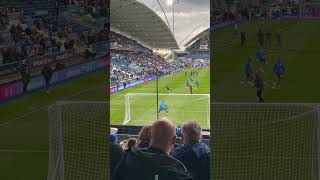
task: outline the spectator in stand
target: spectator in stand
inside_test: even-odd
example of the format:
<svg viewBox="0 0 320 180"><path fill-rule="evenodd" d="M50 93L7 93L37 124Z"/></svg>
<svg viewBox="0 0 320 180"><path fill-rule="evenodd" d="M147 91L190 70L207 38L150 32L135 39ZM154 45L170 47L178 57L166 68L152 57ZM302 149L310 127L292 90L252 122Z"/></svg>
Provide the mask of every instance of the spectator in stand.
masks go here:
<svg viewBox="0 0 320 180"><path fill-rule="evenodd" d="M152 125L151 132L151 137L150 146L146 148L140 149L133 148L125 154L117 166L112 177L112 180L130 180L135 179L144 180L151 180L155 179L162 180L192 180L192 179L184 165L179 161L169 156L170 153L173 147L176 142L176 134L175 127L171 121L164 118L157 121Z"/></svg>
<svg viewBox="0 0 320 180"><path fill-rule="evenodd" d="M112 174L114 170L114 169L119 161L120 161L124 152L122 148L119 144L116 143L117 139L117 135L115 134L111 134L110 137L110 145L109 143L110 147L110 173Z"/></svg>
<svg viewBox="0 0 320 180"><path fill-rule="evenodd" d="M189 121L182 125L182 137L183 145L172 150L172 156L181 161L185 165L192 176L194 180L210 180L210 150L207 144L201 143L202 135L202 130L199 124L195 121Z"/></svg>
<svg viewBox="0 0 320 180"><path fill-rule="evenodd" d="M138 137L138 148L144 148L149 146L151 133L151 126L144 126L140 131Z"/></svg>
<svg viewBox="0 0 320 180"><path fill-rule="evenodd" d="M49 64L45 64L42 70L42 72L41 72L45 80L45 84L46 92L49 93L50 93L49 89L50 85L50 83L53 73L53 71Z"/></svg>

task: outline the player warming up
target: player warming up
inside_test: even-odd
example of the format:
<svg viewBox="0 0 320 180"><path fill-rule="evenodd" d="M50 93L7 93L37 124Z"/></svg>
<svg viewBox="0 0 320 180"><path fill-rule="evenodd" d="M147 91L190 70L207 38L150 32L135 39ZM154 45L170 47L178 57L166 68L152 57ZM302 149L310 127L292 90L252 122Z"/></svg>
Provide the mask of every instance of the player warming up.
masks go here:
<svg viewBox="0 0 320 180"><path fill-rule="evenodd" d="M246 86L251 87L253 87L254 86L252 74L253 74L253 70L251 62L252 62L251 58L248 58L248 60L245 64L244 69L246 80Z"/></svg>
<svg viewBox="0 0 320 180"><path fill-rule="evenodd" d="M197 80L195 81L196 89L197 91L199 88L199 80Z"/></svg>
<svg viewBox="0 0 320 180"><path fill-rule="evenodd" d="M162 101L160 105L158 113L159 112L160 113L162 111L166 111L164 112L168 113L168 109L166 104L165 101Z"/></svg>
<svg viewBox="0 0 320 180"><path fill-rule="evenodd" d="M260 75L258 71L256 71L255 76L255 81L256 93L259 100L259 102L264 102L264 100L262 96L264 89L264 84L263 80Z"/></svg>
<svg viewBox="0 0 320 180"><path fill-rule="evenodd" d="M264 34L263 34L261 29L260 28L257 34L258 44L259 42L260 47L263 47L264 43Z"/></svg>
<svg viewBox="0 0 320 180"><path fill-rule="evenodd" d="M282 31L281 30L277 32L276 36L278 47L281 47L282 43Z"/></svg>
<svg viewBox="0 0 320 180"><path fill-rule="evenodd" d="M189 84L189 88L190 94L193 94L193 89L191 84Z"/></svg>
<svg viewBox="0 0 320 180"><path fill-rule="evenodd" d="M271 47L272 41L271 39L272 35L270 31L267 31L265 37L266 35L266 43L268 47Z"/></svg>
<svg viewBox="0 0 320 180"><path fill-rule="evenodd" d="M237 22L234 26L234 36L238 36L239 32L238 31L238 24Z"/></svg>
<svg viewBox="0 0 320 180"><path fill-rule="evenodd" d="M169 94L170 92L170 88L167 84L166 89Z"/></svg>
<svg viewBox="0 0 320 180"><path fill-rule="evenodd" d="M273 69L273 73L275 74L275 78L276 78L272 88L275 89L280 89L280 81L283 75L285 70L284 66L279 59L276 64L275 62Z"/></svg>
<svg viewBox="0 0 320 180"><path fill-rule="evenodd" d="M264 51L260 48L258 48L256 54L256 58L259 60L260 64L260 71L263 72L264 72L264 67L266 63L266 60Z"/></svg>
<svg viewBox="0 0 320 180"><path fill-rule="evenodd" d="M245 32L241 32L240 34L241 42L241 47L243 47L245 42Z"/></svg>

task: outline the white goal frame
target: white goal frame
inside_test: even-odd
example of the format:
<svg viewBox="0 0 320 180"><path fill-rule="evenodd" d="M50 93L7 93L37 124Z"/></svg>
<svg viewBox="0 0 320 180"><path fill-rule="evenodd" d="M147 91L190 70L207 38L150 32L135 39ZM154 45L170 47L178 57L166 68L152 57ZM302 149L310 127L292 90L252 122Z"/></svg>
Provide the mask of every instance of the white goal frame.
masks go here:
<svg viewBox="0 0 320 180"><path fill-rule="evenodd" d="M143 96L144 95L148 96L152 95L157 96L157 95L157 93L127 93L125 96L125 115L123 125L127 125L131 120L130 117L131 119L130 99L130 96L135 95L139 95ZM167 94L163 93L159 93L158 95L161 96L203 96L208 98L208 104L207 121L207 125L209 129L210 127L210 94L181 94L169 93Z"/></svg>
<svg viewBox="0 0 320 180"><path fill-rule="evenodd" d="M109 128L106 128L110 125L107 112L109 107L109 102L95 101L59 101L48 107L49 125L49 145L48 168L47 180L57 180L86 178L99 179L107 179L109 176L109 160L108 141L107 136L110 132ZM79 146L77 142L83 141L88 141L88 136L92 143L87 147ZM84 174L79 174L77 167L73 167L73 165L79 165L81 168L85 168L89 167L86 172L80 172ZM73 159L74 154L82 159ZM72 119L68 118L71 113ZM94 164L94 168L89 166ZM82 132L85 128L87 131ZM100 157L98 161L96 157Z"/></svg>

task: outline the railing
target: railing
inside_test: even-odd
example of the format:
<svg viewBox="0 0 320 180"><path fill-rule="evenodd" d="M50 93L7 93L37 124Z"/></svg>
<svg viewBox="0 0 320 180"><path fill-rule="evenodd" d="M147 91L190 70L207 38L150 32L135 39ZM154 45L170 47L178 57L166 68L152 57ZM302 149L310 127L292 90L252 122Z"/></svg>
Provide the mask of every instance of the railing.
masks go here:
<svg viewBox="0 0 320 180"><path fill-rule="evenodd" d="M92 59L88 62L71 66L59 71L55 71L52 76L52 78L50 84L57 84L70 79L83 75L87 73L96 71L97 70L105 67L109 64L109 60L107 56L103 56L101 57L97 57L93 59ZM23 92L23 84L21 80L20 80L9 83L0 85L0 103L16 97L22 94ZM28 90L26 91L31 92L43 89L45 86L45 81L42 75L37 75L32 77L28 85ZM85 67L85 70L82 68Z"/></svg>

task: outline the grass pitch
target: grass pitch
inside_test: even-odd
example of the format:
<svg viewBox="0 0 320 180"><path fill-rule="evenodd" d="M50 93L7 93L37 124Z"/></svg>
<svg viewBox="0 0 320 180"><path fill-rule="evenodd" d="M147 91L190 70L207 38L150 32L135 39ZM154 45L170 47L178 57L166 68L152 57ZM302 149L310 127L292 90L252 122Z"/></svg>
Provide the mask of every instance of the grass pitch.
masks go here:
<svg viewBox="0 0 320 180"><path fill-rule="evenodd" d="M187 79L190 78L190 69L188 69L188 73L186 76L184 72L178 72L171 75L160 78L159 81L159 104L164 100L168 106L169 112L167 113L163 111L158 115L161 117L168 117L173 120L177 124L181 124L188 120L197 120L201 124L203 128L208 128L208 120L209 106L208 102L210 98L208 94L210 94L210 68L204 68L200 69L192 69L195 71L200 72L192 77L194 81L198 79L200 83L198 90L194 88L193 93L198 95L190 96L190 92L185 88ZM149 82L111 95L111 124L123 124L125 116L125 95L130 94L130 112L131 120L127 123L130 125L144 125L151 124L157 117L157 110L158 110L156 98L156 80L154 80ZM171 89L169 94L165 88L168 85ZM146 93L137 95L133 93ZM207 95L199 95L200 94L205 94ZM178 94L180 95L173 95Z"/></svg>
<svg viewBox="0 0 320 180"><path fill-rule="evenodd" d="M212 106L213 116L211 122L212 138L212 179L314 179L319 177L317 156L318 148L316 112L304 106L299 107L302 112L295 109L298 107L289 107L284 111L274 105L260 109L256 105L235 107L230 106L221 109L217 106ZM219 102L257 102L255 88L246 88L240 83L244 78L244 64L249 56L253 57L254 69L258 68L258 62L255 57L257 46L256 34L259 28L271 31L273 40L271 47L263 47L268 63L262 76L267 85L264 94L265 102L308 102L316 103L320 102L320 87L318 81L320 75L319 71L320 63L319 59L320 55L319 37L320 19L304 19L300 20L280 20L268 22L244 22L239 25L239 29L246 32L246 42L244 47L240 47L240 39L233 36L233 26L226 27L211 33L212 70L214 75L212 83L214 92L214 99ZM282 80L280 89L271 89L274 76L271 70L278 57L285 65L286 71ZM283 32L283 43L281 47L276 46L275 33L280 30ZM294 115L290 112L299 112Z"/></svg>
<svg viewBox="0 0 320 180"><path fill-rule="evenodd" d="M106 82L106 78L105 71L100 71L98 72L92 73L77 79L72 80L56 86L51 90L51 94L48 94L44 91L35 93L18 98L0 105L0 163L1 179L24 180L42 180L47 178L48 166L48 113L47 109L49 105L57 101L75 101L79 100L98 101L103 101L107 98L105 82Z"/></svg>

